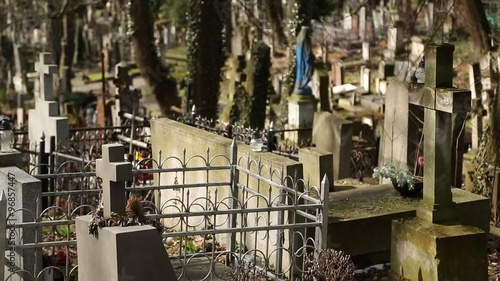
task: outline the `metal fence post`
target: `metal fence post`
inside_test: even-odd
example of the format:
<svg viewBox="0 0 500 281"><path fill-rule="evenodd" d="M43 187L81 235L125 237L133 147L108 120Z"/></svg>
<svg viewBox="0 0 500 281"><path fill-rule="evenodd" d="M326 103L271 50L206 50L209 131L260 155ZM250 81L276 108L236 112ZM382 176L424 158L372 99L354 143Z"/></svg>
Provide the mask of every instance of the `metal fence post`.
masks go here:
<svg viewBox="0 0 500 281"><path fill-rule="evenodd" d="M54 174L56 165L55 162L55 157L54 152L56 152L56 140L55 136L51 136L50 139L50 150L48 155L49 157L49 174ZM52 178L49 179L48 185L49 183L47 190L50 191L55 191L55 178L50 177ZM53 201L53 197L46 197L48 201L49 206L52 206Z"/></svg>
<svg viewBox="0 0 500 281"><path fill-rule="evenodd" d="M317 217L320 222L321 220L321 226L316 228L316 237L315 237L317 249L327 249L328 243L327 237L328 233L328 223L329 217L328 219L329 208L328 204L329 200L329 181L326 174L325 174L321 183L320 193L320 197L322 205L321 209L322 208Z"/></svg>
<svg viewBox="0 0 500 281"><path fill-rule="evenodd" d="M40 145L37 164L38 166L38 175L47 175L48 173L48 155L45 150L45 135L43 132L40 141ZM42 189L42 193L44 192L48 192L48 179L44 177L41 181ZM42 210L44 210L49 207L49 202L48 197L42 197Z"/></svg>
<svg viewBox="0 0 500 281"><path fill-rule="evenodd" d="M230 186L228 198L230 198L229 206L232 210L239 208L238 203L238 190L239 172L237 166L238 161L237 156L238 149L235 138L234 140L233 138L231 146L230 165L231 165L230 172ZM232 256L236 251L236 233L227 233L227 240L229 253L226 259L228 263L226 265L234 264L234 257ZM228 224L227 222L228 229L232 229L236 228L237 222L237 214L230 214L229 217Z"/></svg>
<svg viewBox="0 0 500 281"><path fill-rule="evenodd" d="M5 267L5 252L7 248L7 237L6 233L7 227L7 212L8 214L7 205L7 200L4 190L0 195L0 253L2 254L0 260L0 277L4 279Z"/></svg>
<svg viewBox="0 0 500 281"><path fill-rule="evenodd" d="M268 132L267 137L267 152L273 152L274 144L274 123L275 122L271 121Z"/></svg>

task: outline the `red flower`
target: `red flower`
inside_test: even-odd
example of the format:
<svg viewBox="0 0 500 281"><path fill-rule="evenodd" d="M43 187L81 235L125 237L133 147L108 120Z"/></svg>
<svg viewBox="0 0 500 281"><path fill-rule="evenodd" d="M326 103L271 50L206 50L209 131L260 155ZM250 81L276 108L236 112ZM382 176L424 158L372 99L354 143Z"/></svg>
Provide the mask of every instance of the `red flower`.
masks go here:
<svg viewBox="0 0 500 281"><path fill-rule="evenodd" d="M419 165L423 167L424 165L424 158L423 156L419 156L417 159L418 166Z"/></svg>
<svg viewBox="0 0 500 281"><path fill-rule="evenodd" d="M66 251L62 250L59 250L56 255L54 265L57 266L66 266L66 257L67 259ZM73 264L72 263L71 259L68 259L68 263L71 264Z"/></svg>

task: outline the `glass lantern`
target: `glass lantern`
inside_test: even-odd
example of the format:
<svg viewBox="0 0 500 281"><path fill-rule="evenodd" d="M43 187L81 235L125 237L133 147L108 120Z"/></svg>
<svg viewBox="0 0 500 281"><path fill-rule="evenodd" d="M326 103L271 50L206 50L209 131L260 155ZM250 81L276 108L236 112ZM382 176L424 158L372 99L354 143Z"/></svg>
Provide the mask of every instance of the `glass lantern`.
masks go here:
<svg viewBox="0 0 500 281"><path fill-rule="evenodd" d="M258 131L256 130L253 134L250 142L250 146L252 150L252 151L257 152L263 151L262 150L264 144L262 139Z"/></svg>
<svg viewBox="0 0 500 281"><path fill-rule="evenodd" d="M12 153L13 151L14 139L14 135L11 128L10 121L8 118L4 118L0 123L0 152L3 153Z"/></svg>

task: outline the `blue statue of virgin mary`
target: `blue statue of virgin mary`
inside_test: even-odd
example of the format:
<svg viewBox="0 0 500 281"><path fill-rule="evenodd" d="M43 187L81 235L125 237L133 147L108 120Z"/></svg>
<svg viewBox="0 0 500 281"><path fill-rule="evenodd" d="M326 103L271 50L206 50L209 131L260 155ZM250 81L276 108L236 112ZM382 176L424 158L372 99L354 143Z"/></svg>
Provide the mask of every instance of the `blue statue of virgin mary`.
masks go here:
<svg viewBox="0 0 500 281"><path fill-rule="evenodd" d="M312 32L310 28L306 26L302 26L299 34L297 38L296 47L296 67L295 88L294 93L304 96L311 96L312 92L311 88L307 86L312 77L314 69L314 61L315 59L312 53L311 42L311 36Z"/></svg>

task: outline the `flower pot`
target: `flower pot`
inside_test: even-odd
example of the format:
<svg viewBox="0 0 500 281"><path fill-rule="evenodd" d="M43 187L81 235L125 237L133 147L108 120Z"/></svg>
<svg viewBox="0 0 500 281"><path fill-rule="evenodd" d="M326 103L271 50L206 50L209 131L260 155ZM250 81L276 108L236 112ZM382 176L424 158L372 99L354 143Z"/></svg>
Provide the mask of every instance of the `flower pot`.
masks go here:
<svg viewBox="0 0 500 281"><path fill-rule="evenodd" d="M410 189L409 185L406 182L402 185L398 185L396 179L391 179L392 184L395 189L403 196L408 197L415 197L419 196L422 192L423 188L423 182L421 181L415 181L413 189Z"/></svg>

